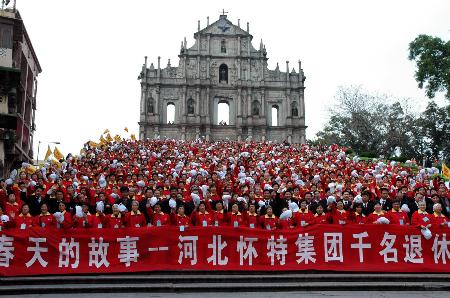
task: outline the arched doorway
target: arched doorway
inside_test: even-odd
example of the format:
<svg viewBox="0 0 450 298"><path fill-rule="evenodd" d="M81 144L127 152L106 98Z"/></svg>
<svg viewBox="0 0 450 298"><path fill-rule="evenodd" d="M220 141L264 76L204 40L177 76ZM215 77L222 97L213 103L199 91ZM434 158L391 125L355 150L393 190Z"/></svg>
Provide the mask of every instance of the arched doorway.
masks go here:
<svg viewBox="0 0 450 298"><path fill-rule="evenodd" d="M168 103L167 106L167 124L174 124L175 118L175 104L173 103Z"/></svg>
<svg viewBox="0 0 450 298"><path fill-rule="evenodd" d="M280 125L278 123L279 120L278 117L278 113L279 109L278 105L273 105L271 109L271 126L276 126Z"/></svg>
<svg viewBox="0 0 450 298"><path fill-rule="evenodd" d="M220 100L218 104L218 118L217 116L218 123L216 124L221 125L229 125L230 123L229 114L230 116L230 107L228 101L224 100Z"/></svg>

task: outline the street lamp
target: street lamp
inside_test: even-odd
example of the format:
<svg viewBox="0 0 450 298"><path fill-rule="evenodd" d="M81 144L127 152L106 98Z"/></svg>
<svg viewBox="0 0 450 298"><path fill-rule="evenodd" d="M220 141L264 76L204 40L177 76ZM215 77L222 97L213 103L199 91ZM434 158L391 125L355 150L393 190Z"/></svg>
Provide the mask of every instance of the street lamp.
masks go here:
<svg viewBox="0 0 450 298"><path fill-rule="evenodd" d="M55 141L47 142L38 141L38 147L36 161L36 165L39 165L39 160L40 144L43 143L52 144L59 145L60 143L59 141Z"/></svg>

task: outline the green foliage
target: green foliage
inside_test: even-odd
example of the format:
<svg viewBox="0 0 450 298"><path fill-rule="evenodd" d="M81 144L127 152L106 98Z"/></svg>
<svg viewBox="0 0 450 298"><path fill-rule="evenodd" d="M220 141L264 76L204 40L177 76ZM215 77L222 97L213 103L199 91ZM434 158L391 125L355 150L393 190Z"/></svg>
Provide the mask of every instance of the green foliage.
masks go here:
<svg viewBox="0 0 450 298"><path fill-rule="evenodd" d="M416 61L417 68L415 75L419 88L423 88L425 84L426 93L429 98L434 98L436 92L445 92L446 99L450 99L450 41L446 42L439 38L426 35L419 35L416 39L409 44L409 59Z"/></svg>
<svg viewBox="0 0 450 298"><path fill-rule="evenodd" d="M419 161L425 158L430 160L439 159L450 159L450 118L447 112L448 107L439 107L435 102L430 102L423 114L417 115L409 113L398 100L388 100L394 104L389 104L385 95L371 94L361 89L361 87L349 86L351 87L342 87L337 91L336 100L338 104L330 109L330 118L324 129L317 134L316 144L325 145L337 144L351 148L352 152L362 157L375 158L379 156L394 157L390 159L402 162L414 158Z"/></svg>

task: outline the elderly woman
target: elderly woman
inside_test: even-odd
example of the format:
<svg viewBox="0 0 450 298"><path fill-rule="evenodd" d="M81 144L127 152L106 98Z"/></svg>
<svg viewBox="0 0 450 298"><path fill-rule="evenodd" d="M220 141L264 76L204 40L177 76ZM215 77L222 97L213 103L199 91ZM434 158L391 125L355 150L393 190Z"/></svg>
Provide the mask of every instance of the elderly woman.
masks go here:
<svg viewBox="0 0 450 298"><path fill-rule="evenodd" d="M170 218L168 214L162 212L161 210L161 206L159 202L157 202L153 207L153 209L149 209L149 210L153 210L149 213L150 220L152 225L157 227L162 226L166 226L170 224Z"/></svg>
<svg viewBox="0 0 450 298"><path fill-rule="evenodd" d="M113 204L112 209L112 214L107 215L105 221L106 227L109 228L122 228L124 225L124 218L120 212L118 204Z"/></svg>
<svg viewBox="0 0 450 298"><path fill-rule="evenodd" d="M124 221L126 227L131 227L136 228L145 227L147 224L144 214L139 211L139 205L138 201L134 200L133 200L131 204L131 211L127 213L126 213Z"/></svg>
<svg viewBox="0 0 450 298"><path fill-rule="evenodd" d="M231 212L228 216L229 221L229 225L233 227L241 227L245 225L245 216L240 211L239 213L239 208L237 203L234 203L232 206Z"/></svg>
<svg viewBox="0 0 450 298"><path fill-rule="evenodd" d="M432 220L432 227L435 228L441 228L450 227L450 223L447 217L443 214L442 213L442 206L440 203L436 203L433 207L433 215L431 216Z"/></svg>
<svg viewBox="0 0 450 298"><path fill-rule="evenodd" d="M350 223L351 222L350 213L344 209L344 205L342 201L338 201L334 207L334 204L329 205L328 208L331 212L332 223L334 224L341 225L345 225Z"/></svg>
<svg viewBox="0 0 450 298"><path fill-rule="evenodd" d="M426 205L425 201L422 201L418 202L418 207L419 209L413 213L411 220L411 225L414 226L418 227L422 229L429 228L431 227L432 215L426 212Z"/></svg>

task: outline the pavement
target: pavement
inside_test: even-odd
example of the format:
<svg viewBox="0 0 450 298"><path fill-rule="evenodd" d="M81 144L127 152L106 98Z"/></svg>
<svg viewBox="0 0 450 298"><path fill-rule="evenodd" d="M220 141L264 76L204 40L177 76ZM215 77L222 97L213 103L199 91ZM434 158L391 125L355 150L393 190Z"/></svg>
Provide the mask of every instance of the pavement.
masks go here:
<svg viewBox="0 0 450 298"><path fill-rule="evenodd" d="M3 296L6 297L11 297L62 298L63 295L66 298L92 298L96 297L103 298L138 298L142 297L151 298L233 298L239 297L250 298L292 298L296 297L331 298L351 298L355 297L372 298L387 298L391 297L402 298L438 298L449 297L449 292L443 291L421 291L415 292L401 291L397 292L393 291L367 292L335 291L301 291L297 292L250 292L228 293L215 292L201 293L124 293L117 294L109 293L101 294L97 293L87 294L47 294L19 295Z"/></svg>

